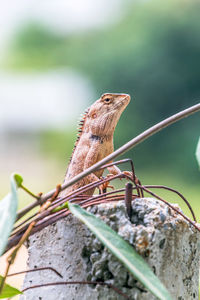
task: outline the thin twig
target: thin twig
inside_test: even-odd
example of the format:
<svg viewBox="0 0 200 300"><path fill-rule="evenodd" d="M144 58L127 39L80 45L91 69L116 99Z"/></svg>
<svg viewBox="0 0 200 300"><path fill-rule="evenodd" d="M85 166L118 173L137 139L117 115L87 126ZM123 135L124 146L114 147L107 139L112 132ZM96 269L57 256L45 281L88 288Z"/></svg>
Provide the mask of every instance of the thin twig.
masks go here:
<svg viewBox="0 0 200 300"><path fill-rule="evenodd" d="M140 186L140 188L141 188L146 192L150 194L159 200L163 202L167 205L173 210L180 215L186 220L200 232L200 227L199 227L195 224L196 223L192 221L179 210L172 205L170 203L163 199L159 196L149 190L144 186Z"/></svg>
<svg viewBox="0 0 200 300"><path fill-rule="evenodd" d="M35 200L36 198L38 202L40 200L40 196L38 196L33 193L22 184L21 183L20 188L21 188L27 193L31 196L35 198Z"/></svg>
<svg viewBox="0 0 200 300"><path fill-rule="evenodd" d="M169 191L171 191L175 193L185 202L188 207L188 208L190 211L195 222L197 222L197 220L193 210L190 204L186 198L178 191L172 188L166 186L160 185L145 185L146 188L154 188L165 189Z"/></svg>
<svg viewBox="0 0 200 300"><path fill-rule="evenodd" d="M30 289L33 289L43 287L49 286L62 285L70 285L74 284L87 285L99 285L106 286L112 289L117 293L122 296L126 299L130 299L131 298L127 296L129 295L124 294L121 290L114 286L110 284L104 282L94 281L95 282L89 281L69 281L65 282L55 282L43 284L31 286L26 288L21 291L24 292Z"/></svg>
<svg viewBox="0 0 200 300"><path fill-rule="evenodd" d="M51 224L59 219L61 215L66 217L65 210L61 209L61 213L51 213L51 210L60 205L70 200L72 202L77 202L82 206L88 202L88 206L101 203L100 199L106 199L107 202L112 201L112 197L109 196L118 193L122 192L126 189L115 190L102 195L97 195L87 198L89 196L87 195L84 197L82 193L87 191L90 188L98 185L103 182L107 182L108 178L91 184L85 186L78 189L68 196L59 199L54 201L53 206L54 207L50 206L50 211L48 210L42 213L43 214L38 214L34 220L35 221L40 222L34 231L34 233L46 226ZM194 213L189 203L180 192L168 187L159 185L149 185L143 187L148 188L162 188L176 193L184 200L191 212L193 216L194 220L196 220ZM16 236L18 236L25 231L30 223L16 230L12 233L12 237L9 242L9 247L14 244L16 244ZM122 197L115 195L114 197L115 201L123 200L124 194ZM110 181L117 178L118 175L109 178ZM153 194L158 198L157 194ZM82 197L84 200L80 201ZM133 190L137 188L133 187ZM134 198L136 197L134 194Z"/></svg>
<svg viewBox="0 0 200 300"><path fill-rule="evenodd" d="M27 270L22 271L14 273L8 274L7 277L9 277L19 275L21 274L34 272L39 271L50 270L56 273L59 277L63 278L63 276L55 269L51 267L41 267L39 268L38 268Z"/></svg>

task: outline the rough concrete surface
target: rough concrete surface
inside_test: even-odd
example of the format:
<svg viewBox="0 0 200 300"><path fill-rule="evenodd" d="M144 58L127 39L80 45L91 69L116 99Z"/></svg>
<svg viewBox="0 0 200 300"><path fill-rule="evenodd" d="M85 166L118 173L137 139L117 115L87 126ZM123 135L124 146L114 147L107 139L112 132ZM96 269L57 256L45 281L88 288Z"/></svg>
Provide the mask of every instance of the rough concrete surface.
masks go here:
<svg viewBox="0 0 200 300"><path fill-rule="evenodd" d="M156 274L171 293L173 299L182 300L198 299L199 257L199 233L180 216L163 203L153 198L135 199L132 205L133 213L131 221L127 217L124 202L113 202L89 208L90 212L94 213L113 228L141 254ZM45 267L50 266L56 268L63 276L63 280L50 271L43 271L31 273L27 273L23 286L27 287L31 285L60 281L83 281L87 280L98 281L105 281L114 285L135 300L152 300L156 299L153 295L146 291L142 285L130 275L125 268L90 232L86 227L73 216L69 216L46 228L30 237L28 249L29 253L28 268ZM75 285L63 286L59 285L28 290L19 300L80 300L90 299L95 300L122 300L123 298L107 287L98 286L94 287L86 285Z"/></svg>

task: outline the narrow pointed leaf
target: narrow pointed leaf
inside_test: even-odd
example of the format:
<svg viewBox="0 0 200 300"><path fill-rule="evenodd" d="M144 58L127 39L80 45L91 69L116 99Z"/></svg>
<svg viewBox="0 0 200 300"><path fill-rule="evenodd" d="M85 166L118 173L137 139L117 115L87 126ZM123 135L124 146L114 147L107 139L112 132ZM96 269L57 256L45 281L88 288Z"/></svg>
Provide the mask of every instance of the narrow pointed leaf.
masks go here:
<svg viewBox="0 0 200 300"><path fill-rule="evenodd" d="M196 154L197 161L199 165L199 169L200 167L200 137L197 145Z"/></svg>
<svg viewBox="0 0 200 300"><path fill-rule="evenodd" d="M8 239L13 227L14 221L15 223L17 209L18 201L18 197L17 190L19 182L15 179L16 175L20 177L16 177L19 178L21 177L16 174L12 174L10 178L11 190L11 192L0 201L0 256L3 253L7 244Z"/></svg>
<svg viewBox="0 0 200 300"><path fill-rule="evenodd" d="M23 293L21 292L17 289L7 284L5 284L3 289L0 295L0 299L5 299L18 295ZM0 284L1 282L3 277L1 275L0 278Z"/></svg>
<svg viewBox="0 0 200 300"><path fill-rule="evenodd" d="M159 299L164 300L172 300L172 299L169 293L147 264L139 254L125 241L114 231L107 225L101 220L92 214L87 212L79 206L75 204L68 203L68 206L71 212L85 224L99 239L113 254L117 258L121 261L130 272L136 278L151 292Z"/></svg>

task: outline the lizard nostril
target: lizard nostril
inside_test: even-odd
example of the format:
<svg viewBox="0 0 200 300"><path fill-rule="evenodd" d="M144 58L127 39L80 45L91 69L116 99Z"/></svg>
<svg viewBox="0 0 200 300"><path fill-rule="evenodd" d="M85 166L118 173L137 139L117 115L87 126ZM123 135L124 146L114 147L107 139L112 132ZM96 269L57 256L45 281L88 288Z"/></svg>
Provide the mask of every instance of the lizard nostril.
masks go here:
<svg viewBox="0 0 200 300"><path fill-rule="evenodd" d="M126 94L125 97L125 99L130 100L131 99L130 95Z"/></svg>

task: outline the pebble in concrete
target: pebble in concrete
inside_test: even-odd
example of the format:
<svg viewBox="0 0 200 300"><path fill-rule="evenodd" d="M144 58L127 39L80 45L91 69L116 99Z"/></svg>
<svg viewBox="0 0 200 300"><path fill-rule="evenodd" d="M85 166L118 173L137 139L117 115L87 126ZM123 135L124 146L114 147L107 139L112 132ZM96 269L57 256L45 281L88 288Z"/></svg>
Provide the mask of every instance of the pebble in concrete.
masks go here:
<svg viewBox="0 0 200 300"><path fill-rule="evenodd" d="M180 216L163 203L153 198L144 198L142 199L135 199L132 205L133 211L131 220L127 218L124 202L114 202L88 208L90 212L94 213L115 230L141 254L156 274L171 293L173 299L181 300L198 299L199 257L199 233ZM28 268L51 266L57 269L64 276L63 281L77 280L82 281L88 280L97 281L103 281L113 284L133 299L138 300L152 300L156 299L153 295L146 291L144 287L133 277L84 225L72 215L46 228L30 237L28 248L29 253ZM62 286L46 287L30 290L20 297L20 300L52 300L56 299L63 300L84 300L88 299L97 300L120 300L125 299L108 288L97 285L93 287L85 285L73 285L69 286ZM24 283L24 288L33 285L62 280L50 271L27 273Z"/></svg>

